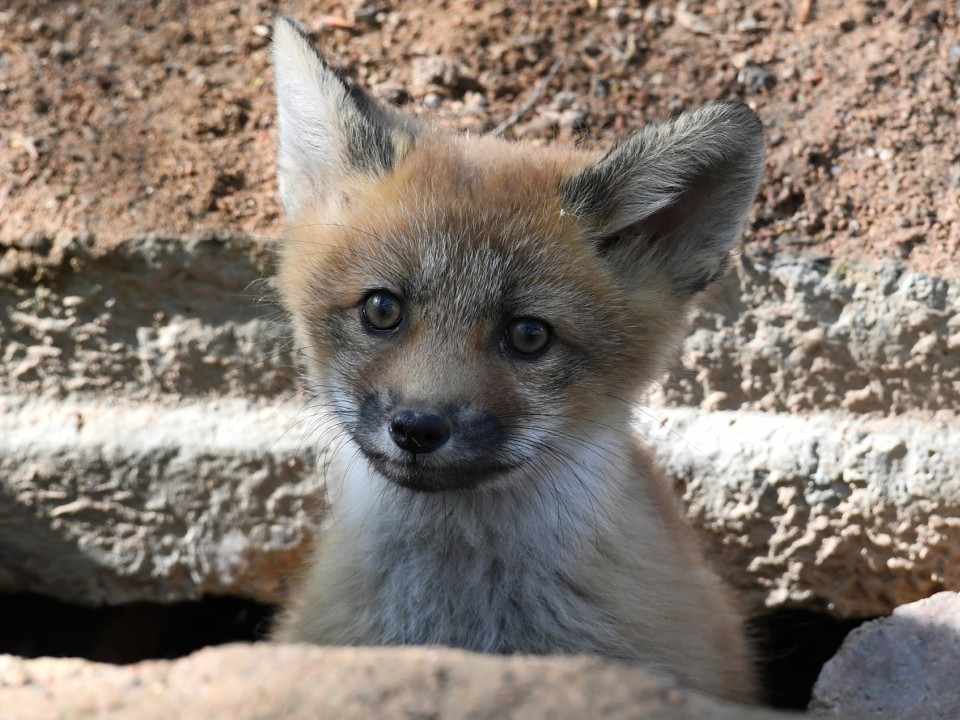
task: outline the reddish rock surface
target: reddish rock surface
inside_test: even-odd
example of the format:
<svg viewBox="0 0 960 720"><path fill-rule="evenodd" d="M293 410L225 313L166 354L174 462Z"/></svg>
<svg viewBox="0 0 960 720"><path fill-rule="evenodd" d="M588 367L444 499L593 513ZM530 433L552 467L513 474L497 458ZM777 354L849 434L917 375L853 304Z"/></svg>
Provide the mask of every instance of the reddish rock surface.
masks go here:
<svg viewBox="0 0 960 720"><path fill-rule="evenodd" d="M689 693L638 668L584 657L562 658L491 657L441 649L336 649L307 646L285 646L264 644L212 647L175 662L146 662L124 668L75 660L25 660L0 655L0 716L6 719L35 718L82 720L179 720L183 718L228 718L232 720L283 718L287 720L456 719L581 720L585 718L653 720L773 720L793 715L726 704Z"/></svg>

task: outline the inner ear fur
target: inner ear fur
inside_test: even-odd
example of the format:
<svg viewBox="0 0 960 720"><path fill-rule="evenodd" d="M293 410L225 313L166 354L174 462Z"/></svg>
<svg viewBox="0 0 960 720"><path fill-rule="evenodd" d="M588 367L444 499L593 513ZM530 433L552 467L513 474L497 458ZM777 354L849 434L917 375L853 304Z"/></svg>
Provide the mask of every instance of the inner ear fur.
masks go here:
<svg viewBox="0 0 960 720"><path fill-rule="evenodd" d="M278 17L274 25L273 53L278 115L278 176L281 196L288 218L310 207L338 198L338 193L350 179L360 177L380 177L389 173L411 146L416 135L414 121L399 115L374 101L358 86L329 65L300 26L289 18Z"/></svg>
<svg viewBox="0 0 960 720"><path fill-rule="evenodd" d="M664 273L678 295L690 295L705 288L724 272L729 254L740 236L745 216L755 196L760 181L764 159L762 131L758 118L747 106L736 103L714 103L665 123L652 125L614 148L598 161L565 182L560 190L565 210L577 218L600 254L607 258L617 273L628 280L654 272Z"/></svg>

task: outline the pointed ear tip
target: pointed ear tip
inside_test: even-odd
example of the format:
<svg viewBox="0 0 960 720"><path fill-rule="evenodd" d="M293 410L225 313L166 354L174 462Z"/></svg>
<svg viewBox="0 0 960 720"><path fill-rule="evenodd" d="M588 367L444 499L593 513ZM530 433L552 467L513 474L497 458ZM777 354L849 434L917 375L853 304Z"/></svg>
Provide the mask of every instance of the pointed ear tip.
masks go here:
<svg viewBox="0 0 960 720"><path fill-rule="evenodd" d="M275 17L273 24L272 41L274 57L283 49L292 49L295 45L299 36L301 36L302 32L298 25L291 19L285 16L279 15Z"/></svg>
<svg viewBox="0 0 960 720"><path fill-rule="evenodd" d="M291 18L287 16L278 14L274 18L273 26L274 30L274 34L293 32L297 33L302 32L299 25Z"/></svg>
<svg viewBox="0 0 960 720"><path fill-rule="evenodd" d="M754 110L744 103L736 101L721 101L708 104L704 108L711 116L711 122L721 121L729 127L735 128L734 134L743 143L739 146L751 155L756 156L759 163L765 154L765 145L762 121Z"/></svg>
<svg viewBox="0 0 960 720"><path fill-rule="evenodd" d="M274 18L272 42L272 54L275 71L280 75L286 76L290 66L298 66L299 62L305 61L314 72L318 71L317 63L321 72L329 68L323 55L317 48L307 31L296 21L286 16L278 15Z"/></svg>
<svg viewBox="0 0 960 720"><path fill-rule="evenodd" d="M762 132L762 123L756 112L746 104L738 101L717 101L704 106L704 109L723 119L728 120L738 125L758 132Z"/></svg>
<svg viewBox="0 0 960 720"><path fill-rule="evenodd" d="M273 43L275 48L278 46L289 46L303 45L313 48L313 44L306 30L298 22L287 16L281 15L277 15L274 20L273 25Z"/></svg>

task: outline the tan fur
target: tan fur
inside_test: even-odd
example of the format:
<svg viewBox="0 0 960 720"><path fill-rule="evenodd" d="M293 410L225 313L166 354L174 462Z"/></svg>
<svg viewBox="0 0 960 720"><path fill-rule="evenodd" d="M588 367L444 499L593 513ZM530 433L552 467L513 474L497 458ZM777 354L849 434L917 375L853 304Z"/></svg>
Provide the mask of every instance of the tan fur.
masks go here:
<svg viewBox="0 0 960 720"><path fill-rule="evenodd" d="M313 51L288 20L277 23L276 51L281 129L281 183L290 225L282 246L278 284L307 367L306 386L328 456L322 469L331 508L309 569L276 631L278 639L335 644L439 643L488 652L590 653L648 664L703 692L746 702L756 695L751 656L734 599L705 564L668 485L631 429L634 396L662 372L685 331L692 295L715 278L736 238L759 175L762 150L753 114L733 106L717 106L650 132L606 156L563 148L536 148L489 138L456 137L422 128L357 100L341 118L335 107L358 97ZM395 438L396 413L410 409L440 416L449 432L437 449L419 451ZM506 345L506 328L520 317L545 322L553 341L541 355L524 357ZM371 294L386 291L401 303L403 323L388 331L368 327L364 307ZM316 133L301 108L320 109L325 136Z"/></svg>

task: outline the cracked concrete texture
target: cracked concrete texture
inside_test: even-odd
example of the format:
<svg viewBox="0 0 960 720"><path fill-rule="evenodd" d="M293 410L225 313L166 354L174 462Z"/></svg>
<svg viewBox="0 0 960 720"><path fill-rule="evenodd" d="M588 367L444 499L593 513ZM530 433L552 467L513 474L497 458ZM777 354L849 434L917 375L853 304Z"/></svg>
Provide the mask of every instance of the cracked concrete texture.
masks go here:
<svg viewBox="0 0 960 720"><path fill-rule="evenodd" d="M145 237L96 256L78 241L52 250L57 260L37 268L36 278L19 275L0 276L0 343L6 373L0 377L0 392L51 395L114 392L127 397L230 395L272 398L293 386L294 373L282 317L270 298L269 248L258 242L236 238L181 241ZM960 408L960 284L906 271L894 263L871 267L809 259L766 258L758 249L746 248L731 275L718 285L695 318L693 333L684 344L680 367L665 382L656 402L706 408L798 412L838 408L857 413L895 414L917 409L930 411Z"/></svg>
<svg viewBox="0 0 960 720"><path fill-rule="evenodd" d="M146 719L228 717L237 720L264 718L364 720L371 718L473 718L563 719L710 720L784 720L796 714L732 705L689 692L638 667L586 657L493 657L437 648L327 648L259 643L208 648L176 661L151 661L121 668L75 660L42 659L29 661L0 655L0 702L3 718Z"/></svg>
<svg viewBox="0 0 960 720"><path fill-rule="evenodd" d="M856 419L833 413L801 417L750 412L702 413L688 409L662 410L662 424L644 418L640 423L670 477L675 479L692 523L704 531L709 552L718 568L758 608L803 608L827 611L838 617L867 617L886 614L902 603L914 601L944 589L960 587L960 430L955 417Z"/></svg>
<svg viewBox="0 0 960 720"><path fill-rule="evenodd" d="M322 506L323 472L316 469L320 448L307 419L294 404L265 407L237 398L166 406L66 401L53 405L43 400L8 401L0 410L0 587L7 590L32 590L75 602L116 603L140 599L166 601L197 598L205 593L238 595L274 603L281 598L284 582L301 561ZM825 610L838 616L871 617L946 587L960 587L960 428L930 419L857 419L825 414L807 417L665 408L658 411L660 423L645 419L640 424L670 475L676 479L691 521L703 531L709 556L757 612L791 606Z"/></svg>
<svg viewBox="0 0 960 720"><path fill-rule="evenodd" d="M719 285L695 317L693 332L684 344L681 363L660 394L660 400L676 405L700 405L707 409L750 409L791 413L835 408L857 413L896 414L916 410L960 409L960 283L908 272L894 262L869 267L838 260L768 259L747 249L741 256L736 272Z"/></svg>
<svg viewBox="0 0 960 720"><path fill-rule="evenodd" d="M6 371L0 378L0 589L36 591L83 603L191 599L206 593L227 593L275 602L306 544L322 503L317 451L293 405L294 365L282 320L269 301L269 248L255 241L231 238L184 241L144 238L102 252L78 242L52 248L47 262L0 276L0 351ZM944 588L960 587L957 411L960 392L960 284L904 271L893 263L874 268L810 259L769 258L749 247L700 313L677 370L642 410L670 421L646 426L718 564L757 608L808 607L844 616L870 616Z"/></svg>
<svg viewBox="0 0 960 720"><path fill-rule="evenodd" d="M96 605L145 600L164 602L198 598L205 594L227 594L274 602L281 598L283 583L294 573L314 520L322 515L322 481L316 469L317 449L304 441L302 432L288 432L289 415L236 398L169 406L67 401L58 403L0 398L0 590L29 590L65 600Z"/></svg>

